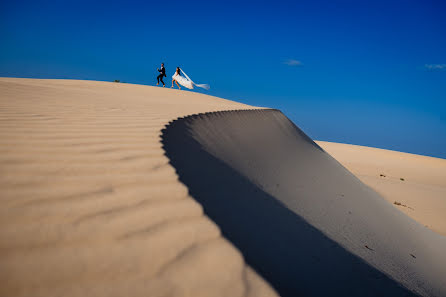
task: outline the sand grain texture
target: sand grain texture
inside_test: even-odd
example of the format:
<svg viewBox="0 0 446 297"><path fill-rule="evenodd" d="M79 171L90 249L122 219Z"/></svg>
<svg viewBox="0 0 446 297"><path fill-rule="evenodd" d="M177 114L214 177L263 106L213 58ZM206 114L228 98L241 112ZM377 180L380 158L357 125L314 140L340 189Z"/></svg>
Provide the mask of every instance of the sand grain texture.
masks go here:
<svg viewBox="0 0 446 297"><path fill-rule="evenodd" d="M407 216L356 177L324 150L277 110L257 108L226 100L195 93L136 85L74 80L41 80L0 78L0 263L0 296L278 296L413 296L446 296L446 257L446 238L430 230ZM430 176L431 185L442 187L441 169ZM393 179L405 170L388 173ZM407 181L415 181L415 176L407 173Z"/></svg>
<svg viewBox="0 0 446 297"><path fill-rule="evenodd" d="M437 234L419 224L395 208L377 193L363 183L314 142L279 111L263 110L213 112L176 120L165 129L162 138L167 155L176 169L181 181L188 187L191 194L203 207L206 214L220 226L224 236L240 249L248 263L254 268L283 296L446 296L446 259L444 255L446 248L446 237Z"/></svg>
<svg viewBox="0 0 446 297"><path fill-rule="evenodd" d="M397 208L423 225L440 234L446 236L446 160L442 159L363 146L317 141L322 147L362 181L379 193Z"/></svg>
<svg viewBox="0 0 446 297"><path fill-rule="evenodd" d="M239 251L221 235L219 228L203 214L203 208L188 195L188 189L178 181L176 173L165 156L160 141L161 129L171 120L194 113L220 110L254 108L239 103L194 93L136 85L89 81L0 78L0 292L0 296L276 296L272 288L246 265Z"/></svg>

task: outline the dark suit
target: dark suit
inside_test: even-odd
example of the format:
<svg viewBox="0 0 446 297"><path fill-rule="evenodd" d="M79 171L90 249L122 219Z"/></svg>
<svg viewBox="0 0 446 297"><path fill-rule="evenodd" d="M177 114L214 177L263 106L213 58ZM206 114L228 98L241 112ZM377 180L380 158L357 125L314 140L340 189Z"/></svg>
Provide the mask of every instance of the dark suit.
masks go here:
<svg viewBox="0 0 446 297"><path fill-rule="evenodd" d="M157 69L160 73L157 77L158 84L161 81L164 86L166 84L163 81L163 77L166 77L165 70L165 69L162 65L161 69Z"/></svg>

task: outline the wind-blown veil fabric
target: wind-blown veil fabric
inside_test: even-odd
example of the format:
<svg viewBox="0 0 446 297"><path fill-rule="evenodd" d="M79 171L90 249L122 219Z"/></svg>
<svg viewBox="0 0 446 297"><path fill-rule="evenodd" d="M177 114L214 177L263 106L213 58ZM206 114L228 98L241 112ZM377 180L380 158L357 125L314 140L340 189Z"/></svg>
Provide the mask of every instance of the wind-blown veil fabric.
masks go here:
<svg viewBox="0 0 446 297"><path fill-rule="evenodd" d="M184 76L178 75L176 73L171 77L175 80L180 84L185 87L193 90L194 86L206 89L207 90L209 90L210 86L207 84L197 84L192 81L185 72L181 69L181 71Z"/></svg>

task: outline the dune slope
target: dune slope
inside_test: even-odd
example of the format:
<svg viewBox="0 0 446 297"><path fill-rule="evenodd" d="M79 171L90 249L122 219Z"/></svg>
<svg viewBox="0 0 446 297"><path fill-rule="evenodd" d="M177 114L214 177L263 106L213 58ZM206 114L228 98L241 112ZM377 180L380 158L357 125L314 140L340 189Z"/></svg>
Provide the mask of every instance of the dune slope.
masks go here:
<svg viewBox="0 0 446 297"><path fill-rule="evenodd" d="M375 190L395 207L435 232L446 236L446 160L437 158L406 153L362 146L318 141L317 143L363 182Z"/></svg>
<svg viewBox="0 0 446 297"><path fill-rule="evenodd" d="M378 194L359 180L309 138L280 112L275 110L256 110L250 111L215 112L181 118L170 124L163 132L163 142L166 153L183 183L188 187L191 194L204 208L205 213L221 227L224 236L240 249L249 263L284 296L406 296L416 294L427 296L444 296L446 292L444 277L446 273L446 239L421 225L394 208Z"/></svg>
<svg viewBox="0 0 446 297"><path fill-rule="evenodd" d="M254 108L239 103L195 93L136 85L89 81L0 78L0 296L260 296L276 296L274 290L247 265L238 250L222 236L217 225L204 215L201 205L189 196L187 188L179 182L162 149L160 139L161 129L170 121L178 117L206 111Z"/></svg>

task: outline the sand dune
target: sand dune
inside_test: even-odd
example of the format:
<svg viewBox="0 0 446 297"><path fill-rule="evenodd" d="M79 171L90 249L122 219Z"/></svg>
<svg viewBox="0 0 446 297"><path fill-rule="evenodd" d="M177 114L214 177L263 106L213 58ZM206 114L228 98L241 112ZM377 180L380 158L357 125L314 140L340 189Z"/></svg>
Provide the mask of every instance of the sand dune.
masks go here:
<svg viewBox="0 0 446 297"><path fill-rule="evenodd" d="M181 116L213 110L253 108L239 103L194 93L135 85L73 80L41 80L0 78L0 284L0 296L275 296L273 289L246 265L239 251L221 235L218 227L203 214L202 206L189 196L187 188L178 181L174 170L169 164L160 143L161 129L170 121Z"/></svg>
<svg viewBox="0 0 446 297"><path fill-rule="evenodd" d="M277 110L252 110L208 113L176 120L164 130L163 141L168 156L179 175L180 179L189 189L193 197L203 205L205 212L221 227L223 234L241 250L249 264L255 268L283 296L405 296L416 294L427 296L444 296L446 292L444 277L446 270L446 238L427 229L393 207L378 194L365 185L322 149Z"/></svg>
<svg viewBox="0 0 446 297"><path fill-rule="evenodd" d="M0 296L278 296L320 296L333 295L358 296L445 296L446 290L443 280L446 267L446 238L431 231L404 214L359 180L296 127L280 111L260 109L235 102L195 93L136 85L86 81L0 78L0 268Z"/></svg>
<svg viewBox="0 0 446 297"><path fill-rule="evenodd" d="M446 160L442 159L362 146L333 143L318 141L317 143L322 147L362 181L380 194L397 208L425 226L438 233L446 236Z"/></svg>

